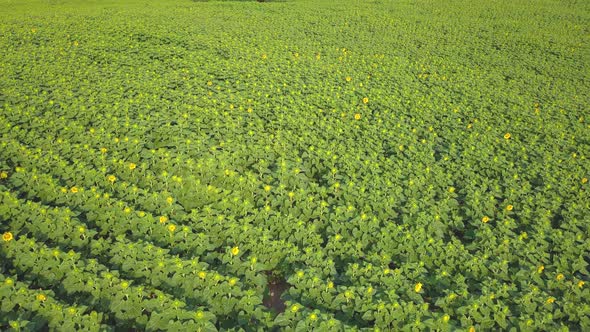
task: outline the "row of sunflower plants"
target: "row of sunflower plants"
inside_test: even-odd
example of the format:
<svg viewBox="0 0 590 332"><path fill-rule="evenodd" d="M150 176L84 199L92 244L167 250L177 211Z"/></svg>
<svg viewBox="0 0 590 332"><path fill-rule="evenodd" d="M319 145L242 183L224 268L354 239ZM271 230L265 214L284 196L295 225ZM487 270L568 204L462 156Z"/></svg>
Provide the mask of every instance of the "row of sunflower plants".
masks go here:
<svg viewBox="0 0 590 332"><path fill-rule="evenodd" d="M241 289L238 278L223 276L207 268L208 264L200 262L196 259L188 260L169 254L169 250L158 247L140 240L132 242L119 235L113 234L111 238L94 238L90 246L86 240L83 247L89 254L87 258L94 257L111 268L119 270L122 276L166 291L177 298L181 298L191 305L207 305L220 320L229 318L234 319L234 313L262 322L266 320L261 304L262 300L255 290ZM2 202L9 210L0 215L13 233L34 235L37 239L48 240L55 244L66 247L80 239L92 238L97 232L78 221L76 217L70 218L71 211L67 208L55 208L51 209L38 203L29 201L22 202L13 194L5 191L2 196ZM48 230L51 225L62 225L58 229Z"/></svg>
<svg viewBox="0 0 590 332"><path fill-rule="evenodd" d="M15 277L0 273L0 301L2 305L0 309L0 327L6 331L21 331L40 330L44 328L74 330L97 331L109 331L108 326L102 323L104 314L90 309L83 305L74 305L60 300L55 297L52 290L32 289L30 282L20 281Z"/></svg>
<svg viewBox="0 0 590 332"><path fill-rule="evenodd" d="M245 321L246 325L253 316L260 322L266 321L268 314L260 307L261 296L252 290L242 290L238 278L223 276L213 270L209 270L206 263L198 262L195 258L188 260L169 254L169 250L138 239L131 243L114 231L127 231L125 230L115 230L100 219L91 219L87 221L99 225L99 232L80 223L76 217L70 218L67 208L58 209L49 215L62 215L62 218L36 217L45 213L47 209L29 201L27 203L21 202L13 195L5 194L3 198L9 209L4 217L17 219L7 223L17 228L21 227L43 238L51 240L62 245L67 245L79 238L86 238L90 232L96 235L86 251L112 266L120 269L121 273L133 278L140 279L149 284L166 290L188 301L194 301L207 304L212 312L228 319L234 311L248 318ZM70 228L62 233L44 234L38 230L44 229L44 223L63 223ZM52 180L46 175L31 176L31 187L46 184L43 180ZM257 274L258 266L255 261L247 264L252 278L262 278ZM236 246L227 256L238 256L239 250ZM170 232L170 226L160 226ZM191 279L186 277L192 275Z"/></svg>
<svg viewBox="0 0 590 332"><path fill-rule="evenodd" d="M107 268L94 260L81 258L80 254L72 250L65 252L58 247L49 247L30 238L16 235L14 239L3 241L1 254L4 259L10 261L11 268L19 274L25 275L40 288L53 289L60 298L67 297L69 301L83 303L94 310L106 313L105 322L116 320L120 326L150 330L204 330L215 331L215 315L201 307L185 308L187 304L159 290L144 286L133 286L131 280L120 278L118 272Z"/></svg>

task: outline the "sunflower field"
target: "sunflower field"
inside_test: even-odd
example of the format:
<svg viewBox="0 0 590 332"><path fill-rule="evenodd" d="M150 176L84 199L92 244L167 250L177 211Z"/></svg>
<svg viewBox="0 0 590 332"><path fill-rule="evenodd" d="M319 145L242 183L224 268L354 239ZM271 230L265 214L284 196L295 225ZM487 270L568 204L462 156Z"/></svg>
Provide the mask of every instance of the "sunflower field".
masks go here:
<svg viewBox="0 0 590 332"><path fill-rule="evenodd" d="M590 331L590 39L590 2L570 0L374 0L202 1L180 0L0 0L0 331L390 331Z"/></svg>

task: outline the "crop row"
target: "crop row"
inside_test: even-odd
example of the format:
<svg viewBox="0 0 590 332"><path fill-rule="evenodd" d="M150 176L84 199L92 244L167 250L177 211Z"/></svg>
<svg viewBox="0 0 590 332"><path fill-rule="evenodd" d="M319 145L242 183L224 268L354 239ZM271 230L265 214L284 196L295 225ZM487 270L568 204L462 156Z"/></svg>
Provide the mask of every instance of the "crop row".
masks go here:
<svg viewBox="0 0 590 332"><path fill-rule="evenodd" d="M215 330L214 320L215 316L201 309L188 310L184 309L185 303L174 299L162 292L145 286L133 286L132 281L119 277L118 272L109 270L103 265L95 261L81 258L79 253L72 250L64 252L57 247L49 247L25 236L21 236L10 241L4 241L2 248L2 259L9 259L14 269L34 282L37 287L53 289L61 297L67 297L69 301L83 303L94 310L102 312L108 312L112 317L125 326L153 330Z"/></svg>

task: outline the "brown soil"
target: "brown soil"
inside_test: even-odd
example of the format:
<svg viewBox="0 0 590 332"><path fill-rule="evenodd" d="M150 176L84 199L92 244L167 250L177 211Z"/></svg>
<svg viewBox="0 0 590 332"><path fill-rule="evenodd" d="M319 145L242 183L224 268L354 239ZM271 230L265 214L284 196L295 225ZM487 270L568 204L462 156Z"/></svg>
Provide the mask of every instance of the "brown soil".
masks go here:
<svg viewBox="0 0 590 332"><path fill-rule="evenodd" d="M283 279L277 280L269 280L267 287L269 291L268 295L263 300L263 305L270 309L272 309L278 313L281 313L285 311L285 304L281 297L284 292L289 289L290 285Z"/></svg>

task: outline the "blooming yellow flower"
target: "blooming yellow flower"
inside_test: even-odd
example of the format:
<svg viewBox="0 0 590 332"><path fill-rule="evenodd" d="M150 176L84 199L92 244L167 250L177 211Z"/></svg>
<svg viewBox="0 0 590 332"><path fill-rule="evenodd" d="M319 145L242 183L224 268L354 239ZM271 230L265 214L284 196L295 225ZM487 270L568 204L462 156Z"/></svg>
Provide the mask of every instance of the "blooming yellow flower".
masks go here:
<svg viewBox="0 0 590 332"><path fill-rule="evenodd" d="M198 277L202 279L205 279L206 277L206 272L202 271L201 270L198 274Z"/></svg>
<svg viewBox="0 0 590 332"><path fill-rule="evenodd" d="M510 133L506 133L504 136L505 139L507 140L511 138L511 134Z"/></svg>
<svg viewBox="0 0 590 332"><path fill-rule="evenodd" d="M252 108L248 108L247 111L248 113L252 113L253 111L253 109Z"/></svg>
<svg viewBox="0 0 590 332"><path fill-rule="evenodd" d="M297 304L294 304L291 308L291 312L294 313L298 312L300 308L299 307Z"/></svg>
<svg viewBox="0 0 590 332"><path fill-rule="evenodd" d="M565 277L564 275L560 273L560 274L557 275L556 278L557 281L562 281Z"/></svg>
<svg viewBox="0 0 590 332"><path fill-rule="evenodd" d="M134 163L130 163L128 167L129 167L130 170L133 170L138 166Z"/></svg>
<svg viewBox="0 0 590 332"><path fill-rule="evenodd" d="M446 323L450 320L450 316L447 314L448 315L444 315L442 319L444 323Z"/></svg>
<svg viewBox="0 0 590 332"><path fill-rule="evenodd" d="M108 149L104 147L102 147L101 149L100 147L100 152L104 154L105 153L109 150Z"/></svg>
<svg viewBox="0 0 590 332"><path fill-rule="evenodd" d="M212 81L208 81L207 84L208 86L212 86L213 84L213 82Z"/></svg>
<svg viewBox="0 0 590 332"><path fill-rule="evenodd" d="M555 298L554 297L550 297L546 300L546 304L551 304L555 302Z"/></svg>
<svg viewBox="0 0 590 332"><path fill-rule="evenodd" d="M164 216L160 216L159 218L159 222L162 223L164 223L168 221L168 217Z"/></svg>
<svg viewBox="0 0 590 332"><path fill-rule="evenodd" d="M472 326L469 328L469 332L475 332L476 330L474 326Z"/></svg>
<svg viewBox="0 0 590 332"><path fill-rule="evenodd" d="M169 232L173 233L176 229L176 225L172 224L169 224L167 228Z"/></svg>
<svg viewBox="0 0 590 332"><path fill-rule="evenodd" d="M577 284L578 288L582 288L584 286L585 282L583 281L579 281Z"/></svg>
<svg viewBox="0 0 590 332"><path fill-rule="evenodd" d="M3 241L8 242L12 240L13 238L13 234L10 232L5 232L2 237Z"/></svg>
<svg viewBox="0 0 590 332"><path fill-rule="evenodd" d="M506 208L507 211L512 211L513 209L513 205L507 205Z"/></svg>
<svg viewBox="0 0 590 332"><path fill-rule="evenodd" d="M229 285L232 286L234 286L237 282L238 279L236 278L231 278L229 281Z"/></svg>
<svg viewBox="0 0 590 332"><path fill-rule="evenodd" d="M73 187L69 190L73 193L78 193L79 190L78 189L76 186Z"/></svg>
<svg viewBox="0 0 590 332"><path fill-rule="evenodd" d="M269 185L265 185L264 188L265 191L268 192L270 191L272 187Z"/></svg>
<svg viewBox="0 0 590 332"><path fill-rule="evenodd" d="M361 118L361 114L360 113L356 113L354 116L355 121L356 120L360 120Z"/></svg>
<svg viewBox="0 0 590 332"><path fill-rule="evenodd" d="M234 256L238 255L240 251L239 247L237 246L236 246L232 248L231 251L231 255Z"/></svg>
<svg viewBox="0 0 590 332"><path fill-rule="evenodd" d="M0 179L4 179L8 178L8 173L4 171L0 173Z"/></svg>
<svg viewBox="0 0 590 332"><path fill-rule="evenodd" d="M174 200L173 199L172 197L168 197L167 196L166 201L170 206L172 204Z"/></svg>
<svg viewBox="0 0 590 332"><path fill-rule="evenodd" d="M581 181L582 184L584 184L588 182L588 179L586 178L582 178Z"/></svg>
<svg viewBox="0 0 590 332"><path fill-rule="evenodd" d="M312 312L309 316L309 319L312 321L316 321L318 319L317 314L313 313Z"/></svg>
<svg viewBox="0 0 590 332"><path fill-rule="evenodd" d="M329 281L327 285L328 290L329 289L333 289L334 287L334 283L331 281Z"/></svg>
<svg viewBox="0 0 590 332"><path fill-rule="evenodd" d="M422 289L423 284L419 282L417 283L416 283L414 288L415 292L420 292Z"/></svg>
<svg viewBox="0 0 590 332"><path fill-rule="evenodd" d="M108 177L107 175L107 180L112 183L114 183L116 181L116 177L113 175L109 175Z"/></svg>
<svg viewBox="0 0 590 332"><path fill-rule="evenodd" d="M47 298L46 297L44 294L38 294L36 297L37 300L43 302L44 300L45 302Z"/></svg>
<svg viewBox="0 0 590 332"><path fill-rule="evenodd" d="M349 82L353 79L349 76L348 76L344 79L348 82Z"/></svg>
<svg viewBox="0 0 590 332"><path fill-rule="evenodd" d="M538 274L542 273L545 268L543 265L540 265L537 269L537 273L540 273Z"/></svg>
<svg viewBox="0 0 590 332"><path fill-rule="evenodd" d="M13 285L14 283L13 279L9 278L5 279L5 284L8 285Z"/></svg>
<svg viewBox="0 0 590 332"><path fill-rule="evenodd" d="M363 103L366 104L369 102L369 98L368 97L364 97L362 100Z"/></svg>
<svg viewBox="0 0 590 332"><path fill-rule="evenodd" d="M485 223L489 222L490 218L488 216L484 216L482 219L482 222Z"/></svg>
<svg viewBox="0 0 590 332"><path fill-rule="evenodd" d="M456 189L454 188L456 187L449 187L448 190L449 193L454 193Z"/></svg>

